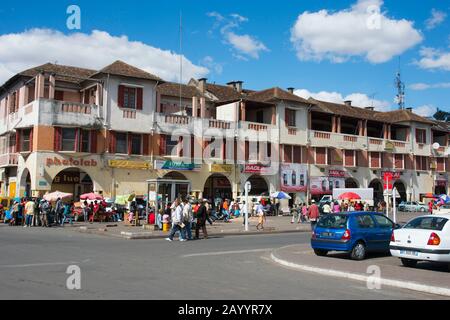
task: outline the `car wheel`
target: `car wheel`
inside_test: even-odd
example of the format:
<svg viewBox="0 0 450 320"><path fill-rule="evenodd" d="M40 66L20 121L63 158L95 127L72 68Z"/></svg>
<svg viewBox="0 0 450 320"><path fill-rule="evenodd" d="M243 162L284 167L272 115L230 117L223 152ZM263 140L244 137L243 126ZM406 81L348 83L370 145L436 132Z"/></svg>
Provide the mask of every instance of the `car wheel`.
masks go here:
<svg viewBox="0 0 450 320"><path fill-rule="evenodd" d="M422 211L422 213L426 211L425 208L422 207L420 210L421 213Z"/></svg>
<svg viewBox="0 0 450 320"><path fill-rule="evenodd" d="M418 261L416 260L414 260L402 258L401 259L402 264L406 267L410 267L412 268L416 266Z"/></svg>
<svg viewBox="0 0 450 320"><path fill-rule="evenodd" d="M350 254L351 259L361 261L359 260L364 260L364 259L366 255L366 247L363 242L358 242L353 248Z"/></svg>
<svg viewBox="0 0 450 320"><path fill-rule="evenodd" d="M328 252L327 250L315 249L314 248L314 253L318 256L325 256L329 253Z"/></svg>

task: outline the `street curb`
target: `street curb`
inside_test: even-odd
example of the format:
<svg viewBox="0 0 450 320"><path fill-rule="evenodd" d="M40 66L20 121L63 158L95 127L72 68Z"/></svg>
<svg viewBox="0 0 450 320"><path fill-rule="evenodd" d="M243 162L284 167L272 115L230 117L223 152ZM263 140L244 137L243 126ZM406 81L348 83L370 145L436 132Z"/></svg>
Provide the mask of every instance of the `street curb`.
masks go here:
<svg viewBox="0 0 450 320"><path fill-rule="evenodd" d="M310 272L327 276L347 279L366 282L367 283L374 281L373 276L367 276L360 274L333 270L298 264L282 259L276 256L276 251L288 248L293 246L286 246L272 251L270 258L276 263L286 267L292 268L297 270ZM379 278L379 284L382 285L416 291L424 293L441 295L450 297L450 288L436 287L414 282L405 282L398 280Z"/></svg>
<svg viewBox="0 0 450 320"><path fill-rule="evenodd" d="M101 231L97 229L88 229L81 226L76 232L108 236L110 236L127 240L143 240L160 239L164 239L168 237L168 233L163 235L158 235L146 234L142 232L138 233L128 232L122 231L120 235L116 234L109 233L105 230L106 231ZM273 234L296 233L309 233L311 230L287 230L281 231L261 231L237 232L225 233L227 232L219 233L210 233L209 235L210 237L219 236L230 236L263 235Z"/></svg>

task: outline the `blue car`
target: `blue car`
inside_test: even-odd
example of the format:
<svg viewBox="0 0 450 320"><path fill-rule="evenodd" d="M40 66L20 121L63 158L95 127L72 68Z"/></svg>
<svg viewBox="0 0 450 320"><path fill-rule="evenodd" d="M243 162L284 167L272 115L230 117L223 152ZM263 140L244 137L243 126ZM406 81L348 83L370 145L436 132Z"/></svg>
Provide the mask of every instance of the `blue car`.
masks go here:
<svg viewBox="0 0 450 320"><path fill-rule="evenodd" d="M321 216L312 234L311 245L316 255L321 256L325 256L330 251L337 251L348 252L352 260L363 260L366 256L368 252L389 252L389 246L392 233L394 229L400 228L400 226L382 214L374 212L349 212L345 213L330 214Z"/></svg>

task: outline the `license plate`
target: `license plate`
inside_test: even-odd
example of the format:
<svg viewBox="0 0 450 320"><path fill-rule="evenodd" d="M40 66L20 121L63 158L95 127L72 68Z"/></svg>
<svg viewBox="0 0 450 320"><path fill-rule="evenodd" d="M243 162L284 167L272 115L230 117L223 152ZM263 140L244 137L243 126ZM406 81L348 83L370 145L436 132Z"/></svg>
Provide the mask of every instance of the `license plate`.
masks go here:
<svg viewBox="0 0 450 320"><path fill-rule="evenodd" d="M401 250L400 253L401 254L414 256L418 256L418 252L416 251L405 250Z"/></svg>
<svg viewBox="0 0 450 320"><path fill-rule="evenodd" d="M325 232L321 233L321 236L324 237L332 237L335 235L332 233L328 232Z"/></svg>

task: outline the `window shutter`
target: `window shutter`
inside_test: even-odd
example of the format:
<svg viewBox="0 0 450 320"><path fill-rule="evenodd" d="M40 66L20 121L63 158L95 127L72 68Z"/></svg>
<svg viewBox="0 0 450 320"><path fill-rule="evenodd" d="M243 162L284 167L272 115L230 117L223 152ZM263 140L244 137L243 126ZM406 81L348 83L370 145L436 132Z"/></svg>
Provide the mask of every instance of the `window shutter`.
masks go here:
<svg viewBox="0 0 450 320"><path fill-rule="evenodd" d="M54 133L55 131L54 140L54 148L56 152L61 151L61 140L62 138L61 129L60 127L56 127Z"/></svg>
<svg viewBox="0 0 450 320"><path fill-rule="evenodd" d="M147 134L143 134L143 155L146 156L150 155L149 148L149 135Z"/></svg>
<svg viewBox="0 0 450 320"><path fill-rule="evenodd" d="M139 110L143 110L143 88L137 88L137 98L136 109Z"/></svg>
<svg viewBox="0 0 450 320"><path fill-rule="evenodd" d="M116 140L115 133L114 131L110 131L109 134L109 153L115 153L116 151Z"/></svg>
<svg viewBox="0 0 450 320"><path fill-rule="evenodd" d="M293 163L298 163L298 164L302 163L301 156L301 147L299 146L294 146L293 149Z"/></svg>
<svg viewBox="0 0 450 320"><path fill-rule="evenodd" d="M20 130L16 130L16 151L17 153L21 152L21 147L20 140L21 142L20 136L21 138L21 132Z"/></svg>
<svg viewBox="0 0 450 320"><path fill-rule="evenodd" d="M249 141L245 141L245 161L249 161Z"/></svg>
<svg viewBox="0 0 450 320"><path fill-rule="evenodd" d="M84 104L91 104L89 103L90 101L90 93L89 95L90 91L89 90L85 90L84 93Z"/></svg>
<svg viewBox="0 0 450 320"><path fill-rule="evenodd" d="M284 151L284 162L287 163L291 163L292 161L292 146L288 145L284 145L283 149Z"/></svg>
<svg viewBox="0 0 450 320"><path fill-rule="evenodd" d="M131 155L132 153L132 134L128 133L127 136L127 146L128 154Z"/></svg>
<svg viewBox="0 0 450 320"><path fill-rule="evenodd" d="M125 86L121 85L119 85L118 92L118 106L122 108L124 107L124 96Z"/></svg>
<svg viewBox="0 0 450 320"><path fill-rule="evenodd" d="M90 143L91 153L97 153L97 131L95 130L91 130L90 135Z"/></svg>
<svg viewBox="0 0 450 320"><path fill-rule="evenodd" d="M325 165L327 162L326 156L327 156L326 148L316 148L316 164L321 164Z"/></svg>
<svg viewBox="0 0 450 320"><path fill-rule="evenodd" d="M78 128L76 128L75 131L75 139L74 152L78 152L80 151L80 147L81 135L82 134L80 129Z"/></svg>
<svg viewBox="0 0 450 320"><path fill-rule="evenodd" d="M191 159L194 160L195 156L195 139L194 135L191 135L190 144L191 142Z"/></svg>
<svg viewBox="0 0 450 320"><path fill-rule="evenodd" d="M159 152L161 156L164 156L165 155L166 147L166 135L160 135L160 143L159 148L160 146L159 150L160 148Z"/></svg>
<svg viewBox="0 0 450 320"><path fill-rule="evenodd" d="M60 101L64 101L64 92L59 90L56 90L55 93L55 100Z"/></svg>
<svg viewBox="0 0 450 320"><path fill-rule="evenodd" d="M290 120L290 110L287 108L285 108L285 125L288 126L289 126Z"/></svg>
<svg viewBox="0 0 450 320"><path fill-rule="evenodd" d="M33 134L34 130L32 127L30 130L30 138L29 136L30 143L29 141L30 145L29 150L31 152L33 152Z"/></svg>

